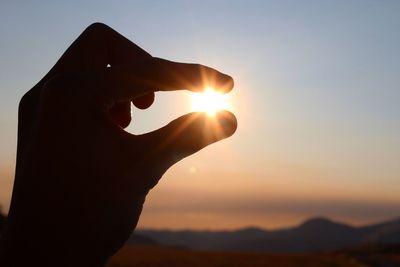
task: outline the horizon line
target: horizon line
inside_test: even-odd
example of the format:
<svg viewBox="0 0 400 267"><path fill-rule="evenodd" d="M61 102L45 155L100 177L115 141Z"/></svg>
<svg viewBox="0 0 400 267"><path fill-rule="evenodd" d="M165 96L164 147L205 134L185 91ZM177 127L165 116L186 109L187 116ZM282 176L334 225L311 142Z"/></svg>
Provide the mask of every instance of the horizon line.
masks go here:
<svg viewBox="0 0 400 267"><path fill-rule="evenodd" d="M234 232L243 230L252 229L263 231L275 231L286 230L296 228L301 226L308 222L315 220L323 220L328 221L334 224L339 224L348 226L354 228L360 228L378 225L393 222L400 221L400 215L394 216L388 219L378 221L371 223L367 223L360 225L356 225L338 220L332 219L326 216L321 216L315 215L317 216L312 216L307 219L303 220L299 223L288 226L279 227L273 228L261 227L263 226L250 225L241 227L231 228L214 229L206 228L177 228L155 227L138 227L132 232L139 231L159 231L182 232L188 231L197 232Z"/></svg>

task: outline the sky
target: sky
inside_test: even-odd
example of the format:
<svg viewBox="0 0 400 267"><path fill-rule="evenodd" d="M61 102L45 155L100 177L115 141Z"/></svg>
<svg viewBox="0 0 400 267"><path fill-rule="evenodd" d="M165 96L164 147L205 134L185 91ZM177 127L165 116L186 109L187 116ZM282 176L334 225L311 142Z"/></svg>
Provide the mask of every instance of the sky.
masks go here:
<svg viewBox="0 0 400 267"><path fill-rule="evenodd" d="M53 1L12 1L2 0L0 5L0 203L4 210L8 210L14 174L16 149L17 110L19 99L47 72L76 37L90 24L97 21L107 24L155 56L182 62L194 62L208 65L232 76L235 80L235 88L229 95L233 112L237 115L239 126L234 136L207 148L173 166L148 196L139 224L140 228L205 229L232 229L249 226L277 228L295 225L312 216L323 216L355 225L361 225L400 217L400 23L400 1L341 1L254 1ZM133 110L133 121L127 130L133 133L142 133L156 129L191 110L189 92L156 93L156 101L149 110Z"/></svg>

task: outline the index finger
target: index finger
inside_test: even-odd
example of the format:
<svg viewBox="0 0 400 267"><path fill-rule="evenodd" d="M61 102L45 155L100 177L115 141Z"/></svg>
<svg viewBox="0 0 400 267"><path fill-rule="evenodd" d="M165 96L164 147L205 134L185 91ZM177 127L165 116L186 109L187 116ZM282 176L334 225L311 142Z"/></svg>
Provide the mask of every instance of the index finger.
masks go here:
<svg viewBox="0 0 400 267"><path fill-rule="evenodd" d="M97 73L96 76L102 92L114 101L121 101L132 100L145 94L160 91L189 90L196 92L200 92L204 90L208 87L213 87L217 91L225 93L232 90L234 83L232 77L222 73L210 67L198 64L193 64L173 62L158 58L153 58L134 64L109 68L105 68L102 73Z"/></svg>
<svg viewBox="0 0 400 267"><path fill-rule="evenodd" d="M217 91L225 93L233 89L234 83L232 77L213 68L199 64L174 62L159 58L153 58L152 63L152 67L147 71L151 72L145 76L151 76L154 85L158 90L165 91L185 89L196 92L200 92L208 87L212 87Z"/></svg>

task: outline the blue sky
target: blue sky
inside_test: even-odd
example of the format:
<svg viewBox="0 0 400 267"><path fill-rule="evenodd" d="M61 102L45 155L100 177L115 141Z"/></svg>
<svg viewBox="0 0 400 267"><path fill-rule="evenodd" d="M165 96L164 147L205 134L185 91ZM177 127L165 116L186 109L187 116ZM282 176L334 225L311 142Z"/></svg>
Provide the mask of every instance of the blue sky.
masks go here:
<svg viewBox="0 0 400 267"><path fill-rule="evenodd" d="M196 62L209 65L233 76L235 80L235 88L231 96L233 109L239 120L238 132L231 138L204 150L172 168L160 184L149 197L141 223L142 227L165 227L224 228L252 225L275 227L293 224L313 215L323 215L358 224L394 217L400 215L400 138L400 30L400 3L396 1L181 1L47 1L23 3L16 1L4 1L0 3L1 64L0 75L0 202L6 209L10 196L15 160L17 108L19 98L44 75L73 40L92 22L100 21L109 25L155 56L177 61ZM134 124L128 128L132 132L144 132L160 127L176 117L190 111L189 93L157 93L155 105L147 111L134 111ZM188 195L193 196L184 208L180 204ZM180 225L174 224L173 218L180 218ZM194 167L197 173L188 171Z"/></svg>

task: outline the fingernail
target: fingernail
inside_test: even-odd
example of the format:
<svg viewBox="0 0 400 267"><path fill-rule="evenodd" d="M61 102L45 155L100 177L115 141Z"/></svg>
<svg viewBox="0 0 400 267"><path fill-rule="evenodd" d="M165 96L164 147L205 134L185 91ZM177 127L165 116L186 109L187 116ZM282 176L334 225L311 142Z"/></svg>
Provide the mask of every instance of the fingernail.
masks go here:
<svg viewBox="0 0 400 267"><path fill-rule="evenodd" d="M228 92L232 90L234 86L234 81L232 77L228 75L224 75L224 77L220 79L220 81L218 87L221 91L226 92Z"/></svg>
<svg viewBox="0 0 400 267"><path fill-rule="evenodd" d="M232 135L236 130L238 125L237 120L233 113L226 111L221 111L217 113L218 123L224 131L224 133L228 136Z"/></svg>

